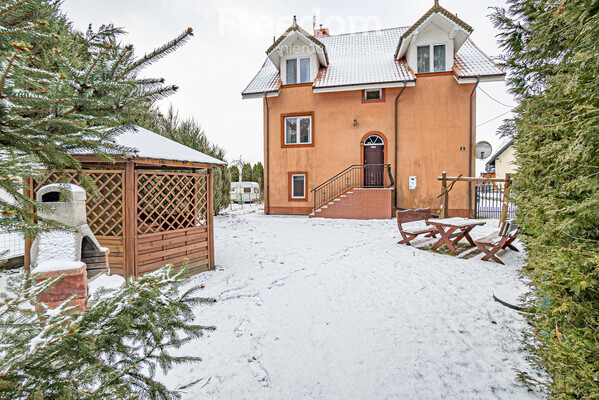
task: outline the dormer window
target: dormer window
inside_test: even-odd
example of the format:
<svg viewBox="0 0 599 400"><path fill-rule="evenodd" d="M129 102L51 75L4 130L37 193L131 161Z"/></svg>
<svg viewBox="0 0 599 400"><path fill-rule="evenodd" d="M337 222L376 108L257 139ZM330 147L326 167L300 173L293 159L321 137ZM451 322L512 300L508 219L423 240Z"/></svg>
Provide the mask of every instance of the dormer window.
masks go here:
<svg viewBox="0 0 599 400"><path fill-rule="evenodd" d="M443 43L442 45L437 45L417 46L417 67L418 73L442 72L446 71L446 47Z"/></svg>
<svg viewBox="0 0 599 400"><path fill-rule="evenodd" d="M289 84L306 83L310 82L310 58L296 58L292 59L288 59L286 62L286 83Z"/></svg>

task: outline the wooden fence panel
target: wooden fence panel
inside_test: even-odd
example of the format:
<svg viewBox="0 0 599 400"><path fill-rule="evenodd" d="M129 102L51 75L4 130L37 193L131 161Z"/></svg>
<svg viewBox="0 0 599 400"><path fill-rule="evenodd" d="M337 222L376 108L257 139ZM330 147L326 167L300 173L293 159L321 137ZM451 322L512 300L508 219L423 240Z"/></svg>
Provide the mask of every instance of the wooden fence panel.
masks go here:
<svg viewBox="0 0 599 400"><path fill-rule="evenodd" d="M138 274L150 272L170 263L179 266L187 260L191 274L209 269L210 244L211 240L209 228L209 205L208 174L136 170L137 214L136 265Z"/></svg>

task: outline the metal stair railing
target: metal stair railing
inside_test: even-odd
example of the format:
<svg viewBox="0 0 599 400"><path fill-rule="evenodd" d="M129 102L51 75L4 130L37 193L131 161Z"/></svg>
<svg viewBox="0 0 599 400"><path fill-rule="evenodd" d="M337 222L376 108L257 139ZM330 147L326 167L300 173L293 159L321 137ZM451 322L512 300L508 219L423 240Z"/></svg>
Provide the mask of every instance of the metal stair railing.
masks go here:
<svg viewBox="0 0 599 400"><path fill-rule="evenodd" d="M312 190L314 205L313 212L352 189L361 188L386 188L393 187L395 183L391 171L391 164L367 164L365 165L352 165Z"/></svg>

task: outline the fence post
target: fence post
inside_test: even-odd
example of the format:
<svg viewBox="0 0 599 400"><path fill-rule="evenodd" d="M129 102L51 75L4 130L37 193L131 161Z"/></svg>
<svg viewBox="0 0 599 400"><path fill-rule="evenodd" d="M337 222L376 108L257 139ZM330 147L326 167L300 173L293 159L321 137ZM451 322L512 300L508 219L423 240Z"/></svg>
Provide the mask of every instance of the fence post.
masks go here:
<svg viewBox="0 0 599 400"><path fill-rule="evenodd" d="M441 219L449 217L448 216L448 202L447 181L447 172L443 170L442 175L442 190L441 203L439 216Z"/></svg>
<svg viewBox="0 0 599 400"><path fill-rule="evenodd" d="M504 192L502 208L499 224L501 227L501 225L506 219L507 218L510 198L511 186L512 181L510 173L506 173L505 177Z"/></svg>

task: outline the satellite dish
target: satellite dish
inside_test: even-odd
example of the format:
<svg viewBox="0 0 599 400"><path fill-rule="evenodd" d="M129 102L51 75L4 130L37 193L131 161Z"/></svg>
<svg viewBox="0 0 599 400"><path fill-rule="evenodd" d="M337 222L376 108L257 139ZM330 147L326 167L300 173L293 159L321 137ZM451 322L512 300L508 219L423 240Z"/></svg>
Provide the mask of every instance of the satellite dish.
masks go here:
<svg viewBox="0 0 599 400"><path fill-rule="evenodd" d="M492 148L491 144L485 141L481 141L477 143L476 148L476 158L483 160L489 157L492 153Z"/></svg>

